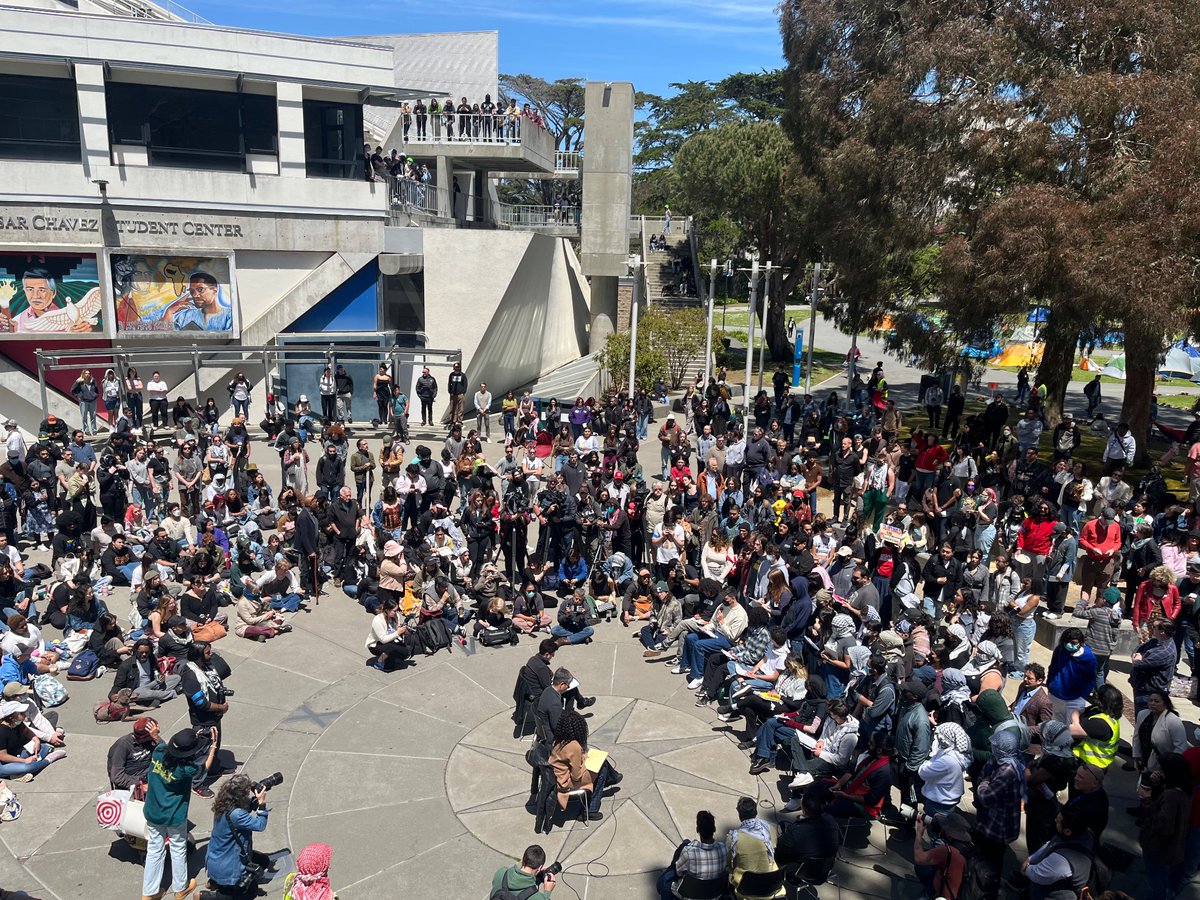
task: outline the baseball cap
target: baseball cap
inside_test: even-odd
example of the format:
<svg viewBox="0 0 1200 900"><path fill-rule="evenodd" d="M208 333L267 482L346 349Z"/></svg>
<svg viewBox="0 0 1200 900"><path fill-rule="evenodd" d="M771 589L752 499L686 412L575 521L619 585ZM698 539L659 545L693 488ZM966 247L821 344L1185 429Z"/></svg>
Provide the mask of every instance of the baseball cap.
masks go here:
<svg viewBox="0 0 1200 900"><path fill-rule="evenodd" d="M667 420L672 420L672 421L676 419L676 417L674 413L670 413L666 416Z"/></svg>
<svg viewBox="0 0 1200 900"><path fill-rule="evenodd" d="M308 402L308 399L306 394L301 394L298 398L300 402Z"/></svg>
<svg viewBox="0 0 1200 900"><path fill-rule="evenodd" d="M137 719L134 724L133 729L134 736L142 737L147 736L150 731L150 726L158 724L156 720L151 717L144 716Z"/></svg>
<svg viewBox="0 0 1200 900"><path fill-rule="evenodd" d="M28 686L14 681L5 685L3 689L3 697L9 699L29 695L33 693L32 689Z"/></svg>
<svg viewBox="0 0 1200 900"><path fill-rule="evenodd" d="M173 628L186 623L186 619L180 615L173 615L167 621L167 627Z"/></svg>
<svg viewBox="0 0 1200 900"><path fill-rule="evenodd" d="M614 481L623 480L623 473L620 471L616 471L613 476Z"/></svg>
<svg viewBox="0 0 1200 900"><path fill-rule="evenodd" d="M0 704L0 719L4 719L17 713L25 711L26 706L22 703L11 700Z"/></svg>

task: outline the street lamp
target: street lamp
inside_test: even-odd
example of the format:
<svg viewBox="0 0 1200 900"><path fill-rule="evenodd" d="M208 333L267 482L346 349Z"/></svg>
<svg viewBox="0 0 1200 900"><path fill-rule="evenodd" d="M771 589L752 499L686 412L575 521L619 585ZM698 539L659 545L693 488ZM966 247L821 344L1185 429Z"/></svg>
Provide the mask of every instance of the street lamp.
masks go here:
<svg viewBox="0 0 1200 900"><path fill-rule="evenodd" d="M717 269L717 259L713 257L711 261L707 318L706 345L703 386L707 386L711 373L713 320L715 296L715 281Z"/></svg>

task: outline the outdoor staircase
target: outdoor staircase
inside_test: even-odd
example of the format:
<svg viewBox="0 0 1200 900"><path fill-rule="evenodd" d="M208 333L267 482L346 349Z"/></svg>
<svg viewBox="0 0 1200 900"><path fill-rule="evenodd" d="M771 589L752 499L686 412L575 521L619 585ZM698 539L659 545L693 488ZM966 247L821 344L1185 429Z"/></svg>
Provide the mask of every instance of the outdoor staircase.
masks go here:
<svg viewBox="0 0 1200 900"><path fill-rule="evenodd" d="M680 275L672 271L671 260L675 254L682 253L686 266L692 257L686 227L686 219L682 217L673 221L672 231L665 236L670 251L648 252L645 269L647 297L650 305L660 304L671 307L688 307L700 305L700 298L694 293L690 296L663 296L663 286L679 281Z"/></svg>

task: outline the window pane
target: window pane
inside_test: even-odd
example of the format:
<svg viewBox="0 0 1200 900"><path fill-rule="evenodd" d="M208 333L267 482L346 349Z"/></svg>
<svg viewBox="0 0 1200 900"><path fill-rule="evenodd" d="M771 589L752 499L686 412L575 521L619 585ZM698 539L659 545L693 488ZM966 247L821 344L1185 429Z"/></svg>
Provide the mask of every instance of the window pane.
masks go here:
<svg viewBox="0 0 1200 900"><path fill-rule="evenodd" d="M362 108L355 104L304 100L305 139L308 175L314 177L358 178L362 175L363 168L360 156L363 129Z"/></svg>
<svg viewBox="0 0 1200 900"><path fill-rule="evenodd" d="M0 74L0 158L79 161L81 156L76 86L72 79Z"/></svg>

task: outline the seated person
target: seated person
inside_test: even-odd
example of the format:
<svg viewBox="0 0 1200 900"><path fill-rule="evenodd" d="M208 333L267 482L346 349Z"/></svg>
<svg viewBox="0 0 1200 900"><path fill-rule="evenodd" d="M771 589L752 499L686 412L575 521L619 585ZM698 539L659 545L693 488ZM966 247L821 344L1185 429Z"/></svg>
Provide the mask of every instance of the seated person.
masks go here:
<svg viewBox="0 0 1200 900"><path fill-rule="evenodd" d="M139 563L127 541L124 534L118 532L112 538L108 547L103 553L100 561L103 574L111 578L114 586L129 586L132 575Z"/></svg>
<svg viewBox="0 0 1200 900"><path fill-rule="evenodd" d="M54 748L48 743L42 742L26 724L23 705L15 701L0 702L0 777L19 782L31 782L35 775L54 762L66 757L67 751L62 748Z"/></svg>
<svg viewBox="0 0 1200 900"><path fill-rule="evenodd" d="M33 592L31 585L21 580L13 568L5 561L0 561L0 614L5 622L12 614L20 614L34 620L38 618L37 611L32 600Z"/></svg>
<svg viewBox="0 0 1200 900"><path fill-rule="evenodd" d="M527 896L527 900L550 900L552 892L556 884L556 877L550 871L539 877L546 863L546 853L540 845L534 844L526 848L518 864L498 869L493 876L491 897L499 896L503 890L510 896Z"/></svg>
<svg viewBox="0 0 1200 900"><path fill-rule="evenodd" d="M489 601L476 620L474 626L474 634L477 639L482 631L489 630L506 630L510 628L513 620L507 616L507 605L502 598L497 597ZM516 641L515 632L512 640Z"/></svg>
<svg viewBox="0 0 1200 900"><path fill-rule="evenodd" d="M871 735L867 751L852 769L835 781L824 781L813 785L806 793L825 797L829 802L827 808L828 813L836 818L856 818L877 819L885 803L889 801L894 780L890 758L894 750L891 735L885 731L877 731ZM794 797L784 809L789 812L800 809L800 801Z"/></svg>
<svg viewBox="0 0 1200 900"><path fill-rule="evenodd" d="M742 642L737 647L709 655L706 660L702 687L696 701L697 706L705 705L715 698L721 686L728 682L729 696L740 695L756 690L771 691L783 668L788 654L787 632L780 628L768 628L769 614L762 606L752 606L748 614L749 624Z"/></svg>
<svg viewBox="0 0 1200 900"><path fill-rule="evenodd" d="M263 572L253 583L253 589L246 585L247 591L267 601L272 609L295 613L303 603L304 596L298 573L286 559L278 559L271 568Z"/></svg>
<svg viewBox="0 0 1200 900"><path fill-rule="evenodd" d="M17 653L24 649L33 650L43 647L42 634L37 625L30 622L24 615L16 614L7 617L8 630L0 638L0 650L5 654ZM56 651L42 650L35 660L39 673L57 674L59 670L59 655Z"/></svg>
<svg viewBox="0 0 1200 900"><path fill-rule="evenodd" d="M118 667L109 697L113 699L124 688L132 691L132 697L139 705L156 707L176 697L181 690L181 677L174 674L165 675L161 673L150 638L141 638L134 644L133 651Z"/></svg>
<svg viewBox="0 0 1200 900"><path fill-rule="evenodd" d="M588 817L591 821L604 818L600 809L603 792L607 787L618 784L623 776L615 770L610 759L605 759L594 775L586 766L588 729L587 721L576 711L563 711L555 728L549 763L557 781L557 800L560 808L565 810L569 797L569 792L583 788L589 792ZM542 822L543 827L548 830L549 822Z"/></svg>
<svg viewBox="0 0 1200 900"><path fill-rule="evenodd" d="M65 730L54 725L43 713L33 688L16 681L3 686L2 702L17 701L25 710L25 723L34 734L45 743L49 743L53 747L63 746L65 742Z"/></svg>
<svg viewBox="0 0 1200 900"><path fill-rule="evenodd" d="M369 634L366 641L366 649L374 658L371 662L371 666L381 671L388 671L411 656L411 648L406 638L409 633L409 629L400 613L398 601L390 597L381 601L378 613L374 616Z"/></svg>
<svg viewBox="0 0 1200 900"><path fill-rule="evenodd" d="M754 798L742 797L737 801L736 808L741 824L728 832L725 839L728 850L728 862L729 878L735 897L739 897L738 888L744 876L749 872L760 873L775 872L778 864L774 858L774 847L776 839L775 827L757 816L758 804ZM784 897L784 891L781 884L777 897Z"/></svg>
<svg viewBox="0 0 1200 900"><path fill-rule="evenodd" d="M643 566L639 571L636 579L630 581L623 594L621 617L622 624L628 626L630 619L649 620L653 612L654 602L657 598L656 584L652 578L649 568Z"/></svg>
<svg viewBox="0 0 1200 900"><path fill-rule="evenodd" d="M539 629L549 629L553 620L550 615L545 609L544 599L535 582L531 581L525 581L520 592L513 597L513 613L512 618L514 627L523 634L528 634Z"/></svg>
<svg viewBox="0 0 1200 900"><path fill-rule="evenodd" d="M235 604L236 615L233 624L233 630L236 635L262 643L280 634L290 632L293 626L285 624L280 614L273 609L268 599L254 599L247 592Z"/></svg>
<svg viewBox="0 0 1200 900"><path fill-rule="evenodd" d="M801 736L799 730L793 734L790 747L793 764L798 773L791 783L793 790L805 787L820 777L839 777L849 766L857 743L859 723L849 712L845 702L838 700L828 702L827 717L822 726L820 736L814 743L808 735ZM754 774L766 770L761 765Z"/></svg>
<svg viewBox="0 0 1200 900"><path fill-rule="evenodd" d="M159 741L159 726L157 720L143 715L135 721L131 731L116 740L108 751L107 761L110 784L113 789L127 789L143 796L152 754Z"/></svg>
<svg viewBox="0 0 1200 900"><path fill-rule="evenodd" d="M550 665L559 645L556 640L547 638L541 641L537 654L530 658L522 668L521 677L530 692L540 697L545 690L552 685L553 675ZM586 708L596 703L595 697L584 697L578 687L568 687L571 679L567 678L568 686L561 698L567 709Z"/></svg>
<svg viewBox="0 0 1200 900"><path fill-rule="evenodd" d="M568 643L574 644L590 642L594 633L593 628L587 624L589 610L582 589L577 589L560 604L558 611L558 623L552 627L551 632L561 645Z"/></svg>
<svg viewBox="0 0 1200 900"><path fill-rule="evenodd" d="M716 823L713 814L706 810L697 811L696 830L699 840L686 840L677 848L672 862L657 880L657 889L660 900L676 900L675 889L685 874L699 881L712 881L725 878L728 866L728 848L726 844L715 840ZM837 832L835 824L834 833L836 840Z"/></svg>
<svg viewBox="0 0 1200 900"><path fill-rule="evenodd" d="M89 634L87 647L98 656L100 669L96 671L96 678L105 673L102 669L116 668L126 656L132 652L132 644L127 641L115 615L105 612L100 618L96 628Z"/></svg>
<svg viewBox="0 0 1200 900"><path fill-rule="evenodd" d="M565 597L576 589L584 587L587 583L589 570L578 549L572 547L560 563L558 572L559 580L558 593L560 597Z"/></svg>
<svg viewBox="0 0 1200 900"><path fill-rule="evenodd" d="M465 609L460 594L447 577L439 574L431 581L426 581L420 613L421 621L441 617L450 631L456 634L463 634L463 626L472 618L472 611Z"/></svg>
<svg viewBox="0 0 1200 900"><path fill-rule="evenodd" d="M805 860L818 860L833 857L837 852L840 841L839 825L826 809L826 799L813 792L806 792L799 802L800 817L793 822L784 826L776 847L776 863L781 866L802 864Z"/></svg>
<svg viewBox="0 0 1200 900"><path fill-rule="evenodd" d="M756 731L762 722L773 717L799 710L809 694L809 680L802 658L797 655L786 655L780 672L772 685L765 691L751 690L732 692L727 702L718 706L718 719L726 722L745 716L747 733ZM786 639L781 649L786 653ZM785 735L790 738L790 731Z"/></svg>

